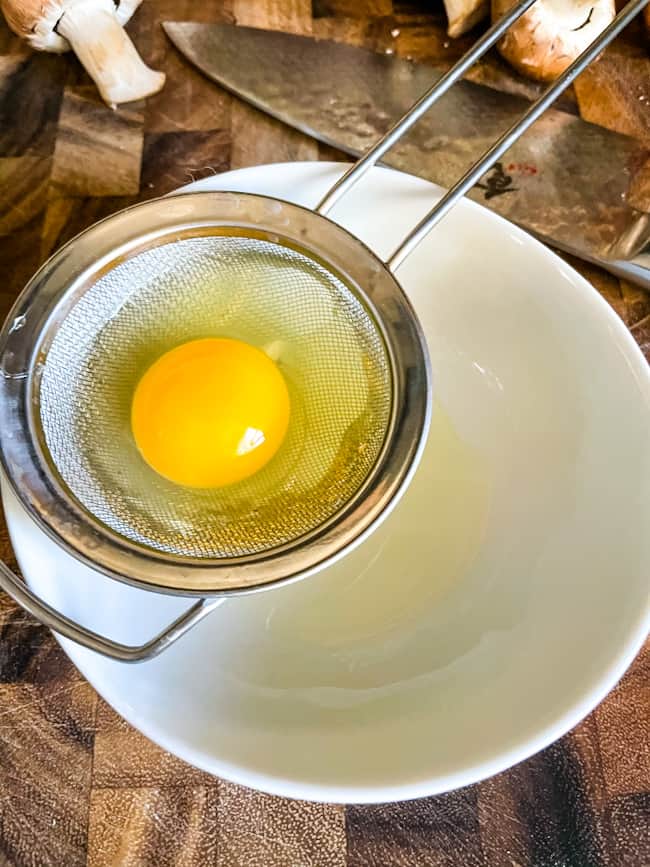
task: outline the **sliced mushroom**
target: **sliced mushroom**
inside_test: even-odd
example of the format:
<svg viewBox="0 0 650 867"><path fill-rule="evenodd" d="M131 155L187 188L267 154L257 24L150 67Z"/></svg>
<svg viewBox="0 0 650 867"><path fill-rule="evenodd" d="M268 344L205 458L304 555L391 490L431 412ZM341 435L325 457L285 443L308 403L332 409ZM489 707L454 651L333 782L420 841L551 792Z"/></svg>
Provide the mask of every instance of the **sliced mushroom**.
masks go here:
<svg viewBox="0 0 650 867"><path fill-rule="evenodd" d="M526 76L541 81L551 81L558 77L587 47L615 17L615 0L538 0L530 9L514 23L498 45L501 55L516 69ZM498 20L513 4L514 0L492 0L492 21Z"/></svg>
<svg viewBox="0 0 650 867"><path fill-rule="evenodd" d="M481 21L489 12L489 0L444 0L445 9L448 20L448 35L453 38L460 36L469 30Z"/></svg>
<svg viewBox="0 0 650 867"><path fill-rule="evenodd" d="M57 52L74 51L96 84L103 99L110 106L143 98L160 90L165 82L164 74L151 69L143 62L122 26L131 16L142 0L121 0L117 9L112 0L0 0L0 6L11 29L26 40L34 49Z"/></svg>

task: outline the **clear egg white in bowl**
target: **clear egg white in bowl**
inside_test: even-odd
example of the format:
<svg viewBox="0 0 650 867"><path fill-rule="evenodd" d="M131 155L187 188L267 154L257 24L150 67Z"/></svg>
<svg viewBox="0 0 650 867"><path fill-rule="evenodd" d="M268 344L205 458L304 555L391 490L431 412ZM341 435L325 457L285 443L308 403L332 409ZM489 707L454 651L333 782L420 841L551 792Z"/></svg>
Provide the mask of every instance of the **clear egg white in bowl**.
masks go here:
<svg viewBox="0 0 650 867"><path fill-rule="evenodd" d="M612 310L578 274L530 237L471 202L463 201L408 260L398 274L423 323L432 359L435 404L431 432L419 470L395 512L363 545L324 572L291 586L223 602L213 614L158 659L135 667L111 662L63 640L64 649L88 679L119 712L153 740L197 766L246 785L289 796L342 802L387 801L440 792L487 777L539 750L579 721L611 688L630 663L648 631L650 553L650 374L639 350ZM11 535L28 582L66 613L118 640L133 642L149 637L188 601L149 594L105 578L71 559L34 527L10 496L4 498ZM384 256L429 207L438 189L416 177L376 168L332 215ZM343 169L336 164L300 163L252 168L207 179L192 187L260 192L312 205Z"/></svg>

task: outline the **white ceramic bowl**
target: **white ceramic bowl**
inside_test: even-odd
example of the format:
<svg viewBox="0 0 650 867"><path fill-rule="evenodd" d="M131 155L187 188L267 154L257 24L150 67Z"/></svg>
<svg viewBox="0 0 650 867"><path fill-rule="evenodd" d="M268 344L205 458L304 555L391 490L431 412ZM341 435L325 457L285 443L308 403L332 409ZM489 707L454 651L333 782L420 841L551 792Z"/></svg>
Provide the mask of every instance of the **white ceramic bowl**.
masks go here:
<svg viewBox="0 0 650 867"><path fill-rule="evenodd" d="M132 667L106 660L63 640L64 649L97 690L130 722L159 744L207 771L253 787L293 797L344 802L387 801L436 793L480 780L532 754L571 728L610 690L638 651L649 626L648 581L650 562L650 373L639 351L617 316L578 274L527 235L466 200L429 237L398 273L426 329L433 365L436 410L422 465L402 503L379 531L339 564L297 585L223 603L206 621L155 661ZM186 606L187 601L145 593L92 572L61 552L28 518L5 490L7 518L19 560L30 585L68 614L121 641L136 642L150 635ZM385 255L428 208L440 191L420 179L376 168L332 215ZM256 191L312 205L343 169L340 165L310 163L259 167L206 179L193 187Z"/></svg>

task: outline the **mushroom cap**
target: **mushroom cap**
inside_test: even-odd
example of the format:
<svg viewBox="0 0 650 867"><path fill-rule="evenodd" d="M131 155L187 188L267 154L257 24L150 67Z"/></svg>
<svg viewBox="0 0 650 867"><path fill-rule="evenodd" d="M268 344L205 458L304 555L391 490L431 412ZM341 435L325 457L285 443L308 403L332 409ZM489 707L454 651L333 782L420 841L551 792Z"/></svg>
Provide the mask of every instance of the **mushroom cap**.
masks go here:
<svg viewBox="0 0 650 867"><path fill-rule="evenodd" d="M542 81L552 81L562 73L615 17L615 0L538 0L531 8L514 23L498 45L499 52L513 67L526 76ZM492 0L492 19L497 21L513 4L514 0Z"/></svg>
<svg viewBox="0 0 650 867"><path fill-rule="evenodd" d="M0 5L8 25L16 33L23 38L33 47L40 50L63 52L69 49L67 41L58 35L54 29L63 11L61 0L1 0Z"/></svg>
<svg viewBox="0 0 650 867"><path fill-rule="evenodd" d="M79 3L92 3L96 4L97 0L0 0L0 7L10 28L18 35L25 39L35 49L59 53L68 52L71 48L69 41L55 31L56 24L67 9ZM128 21L143 0L121 0L116 4L111 1L113 7L117 6L116 15L120 23L124 24Z"/></svg>

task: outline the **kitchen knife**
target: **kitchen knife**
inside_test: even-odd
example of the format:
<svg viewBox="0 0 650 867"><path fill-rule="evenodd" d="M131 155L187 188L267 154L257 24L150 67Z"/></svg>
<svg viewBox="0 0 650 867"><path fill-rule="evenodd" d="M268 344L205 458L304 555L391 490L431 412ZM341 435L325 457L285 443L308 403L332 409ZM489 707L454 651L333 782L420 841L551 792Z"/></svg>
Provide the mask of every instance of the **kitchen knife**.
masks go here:
<svg viewBox="0 0 650 867"><path fill-rule="evenodd" d="M354 155L360 155L383 134L442 73L432 67L330 41L225 24L167 22L162 26L176 47L207 76L255 106L294 127ZM632 175L650 155L650 151L635 140L585 122L571 114L551 109L522 137L471 193L471 197L555 246L650 288L650 215L630 206L626 199ZM384 163L449 187L523 111L528 103L521 98L462 80L444 96L384 159Z"/></svg>

